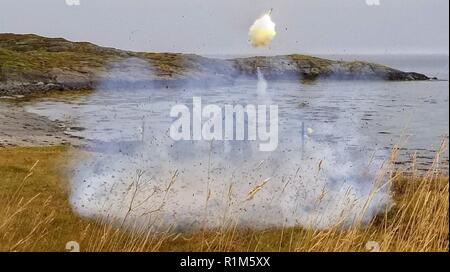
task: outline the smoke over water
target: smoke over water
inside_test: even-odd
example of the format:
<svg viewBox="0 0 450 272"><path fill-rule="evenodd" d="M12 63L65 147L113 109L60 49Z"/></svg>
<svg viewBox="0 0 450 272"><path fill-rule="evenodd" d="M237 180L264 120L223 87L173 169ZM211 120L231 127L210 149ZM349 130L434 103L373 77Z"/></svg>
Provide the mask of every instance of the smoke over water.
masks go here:
<svg viewBox="0 0 450 272"><path fill-rule="evenodd" d="M372 159L371 154L359 149L359 139L342 142L332 139L336 129L343 129L347 134L357 133L355 128L340 127L341 120L352 118L351 112L334 117L334 124L313 124L309 133L302 133L302 116L290 108L279 105L279 145L275 152L260 152L255 141L173 141L168 133L173 119L169 114L172 106L182 103L192 105L192 96L201 96L205 104L254 104L277 103L277 95L258 68L258 78L249 78L243 86L234 86L225 93L188 86L178 89L161 89L149 87L143 91L115 89L113 81L106 79L86 102L102 97L102 104L96 107L96 111L105 112L105 116L80 121L89 140L89 159L75 162L72 180L71 204L78 213L87 217L101 218L127 225L141 224L159 230L171 228L185 230L206 227L218 227L230 223L261 228L266 227L299 225L312 228L325 228L337 225L345 226L356 220L366 222L389 203L387 188L382 186L386 178L377 174L384 172L381 161ZM152 74L152 69L137 59L111 66L110 78L122 77L126 71L130 76ZM102 126L107 126L104 133L98 130Z"/></svg>

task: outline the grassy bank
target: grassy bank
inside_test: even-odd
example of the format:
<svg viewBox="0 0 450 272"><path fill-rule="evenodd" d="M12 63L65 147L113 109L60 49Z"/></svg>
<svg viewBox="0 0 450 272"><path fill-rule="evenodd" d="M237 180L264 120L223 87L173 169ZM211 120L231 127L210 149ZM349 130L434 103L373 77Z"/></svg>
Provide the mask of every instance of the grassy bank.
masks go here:
<svg viewBox="0 0 450 272"><path fill-rule="evenodd" d="M394 173L391 179L391 193L396 205L378 216L367 226L353 226L348 229L309 230L301 228L285 228L261 230L240 229L235 226L192 233L156 233L137 229L130 231L104 223L99 220L82 218L73 212L68 202L69 192L68 180L66 174L68 160L74 153L63 147L48 147L44 148L20 148L0 149L0 251L65 251L66 242L75 241L80 243L82 251L368 251L367 246L369 241L377 241L381 251L448 251L449 241L448 209L449 205L449 183L448 176L443 176L432 169L426 173Z"/></svg>

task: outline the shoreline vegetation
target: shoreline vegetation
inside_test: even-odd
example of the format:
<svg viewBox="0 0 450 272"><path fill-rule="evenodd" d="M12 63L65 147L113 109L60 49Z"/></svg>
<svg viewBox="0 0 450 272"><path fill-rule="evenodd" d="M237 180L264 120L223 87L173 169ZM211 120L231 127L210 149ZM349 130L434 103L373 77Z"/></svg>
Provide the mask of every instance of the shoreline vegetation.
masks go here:
<svg viewBox="0 0 450 272"><path fill-rule="evenodd" d="M116 88L124 87L131 88L199 86L205 87L235 84L241 79L256 78L258 67L268 80L295 80L301 82L308 82L320 79L347 80L382 80L397 81L430 80L426 75L413 72L405 72L382 65L360 61L347 61L333 60L303 55L265 56L225 59L209 58L191 54L133 52L98 46L87 42L73 42L60 38L48 38L30 34L25 35L19 34L0 33L0 96L19 95L27 95L51 91L92 90L106 80ZM119 79L110 70L118 67L125 75Z"/></svg>
<svg viewBox="0 0 450 272"><path fill-rule="evenodd" d="M449 247L449 175L438 170L442 152L447 148L444 142L430 169L424 173L416 171L413 164L409 172L398 170L389 174L389 188L394 204L381 213L366 225L356 224L346 228L339 226L321 230L308 229L302 227L258 229L243 228L231 223L221 228L179 232L172 230L165 232L154 232L150 229L142 228L128 228L108 223L103 220L82 218L73 212L68 201L70 193L67 164L74 152L82 158L85 154L73 148L60 146L52 147L20 147L0 149L0 204L0 251L66 251L66 244L71 241L79 242L82 251L121 251L130 252L153 251L200 251L205 252L216 251L239 252L265 251L276 252L292 251L296 252L347 251L368 252L379 246L380 251L447 252ZM394 164L396 152L395 148L389 161Z"/></svg>

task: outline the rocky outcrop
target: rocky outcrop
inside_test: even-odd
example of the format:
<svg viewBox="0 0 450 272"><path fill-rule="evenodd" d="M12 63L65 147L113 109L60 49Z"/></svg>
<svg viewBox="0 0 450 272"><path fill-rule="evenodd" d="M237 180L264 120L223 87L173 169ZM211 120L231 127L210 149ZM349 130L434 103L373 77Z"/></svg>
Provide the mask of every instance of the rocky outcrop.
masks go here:
<svg viewBox="0 0 450 272"><path fill-rule="evenodd" d="M133 52L97 46L91 43L79 42L71 42L61 38L48 38L35 35L0 34L0 94L25 94L39 91L92 89L106 81L113 86L132 88L138 88L146 86L173 86L189 84L203 85L226 84L231 84L241 79L252 78L256 76L258 68L263 72L266 78L273 80L281 79L302 80L330 79L337 80L393 80L405 81L414 80L430 80L427 76L418 73L404 72L381 65L358 61L350 62L331 60L302 55L271 56L231 59L227 60L206 58L198 55L166 53L151 53Z"/></svg>

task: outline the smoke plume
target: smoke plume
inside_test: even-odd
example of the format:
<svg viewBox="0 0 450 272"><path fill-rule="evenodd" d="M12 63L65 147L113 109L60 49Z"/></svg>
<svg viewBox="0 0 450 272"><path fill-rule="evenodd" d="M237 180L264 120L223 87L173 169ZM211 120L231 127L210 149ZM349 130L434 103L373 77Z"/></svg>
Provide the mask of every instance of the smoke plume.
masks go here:
<svg viewBox="0 0 450 272"><path fill-rule="evenodd" d="M209 103L276 103L279 98L258 68L258 79L248 78L246 84L234 86L230 89L204 90L189 85L185 88L168 90L149 87L140 91L123 89L123 83L116 92L113 87L115 81L106 79L92 96L83 101L84 105L95 105L95 116L92 109L80 110L80 126L86 128L84 137L90 139L88 159L75 162L72 180L71 203L75 211L86 217L102 218L127 225L140 224L162 231L168 228L187 229L222 226L231 222L243 226L262 227L283 226L301 226L313 228L323 228L348 225L356 220L365 223L387 205L389 200L384 181L382 161L371 161L370 154L352 146L360 146L358 139L348 142L330 141L341 121L353 117L350 112L337 117L334 124L312 124L311 132L303 138L305 147L302 151L301 123L289 107L280 106L280 138L278 148L275 152L260 152L256 142L244 141L173 141L168 134L172 120L169 115L172 106L181 103L189 104L193 96L202 96ZM131 75L147 75L152 73L152 69L144 68L147 64L137 60L130 60L125 63L114 65L109 73L111 79L122 76L125 71ZM356 129L345 127L345 133L357 134Z"/></svg>
<svg viewBox="0 0 450 272"><path fill-rule="evenodd" d="M272 41L276 35L275 27L275 23L273 22L269 13L265 14L254 22L249 31L249 38L250 44L254 47L261 47L269 45Z"/></svg>

